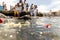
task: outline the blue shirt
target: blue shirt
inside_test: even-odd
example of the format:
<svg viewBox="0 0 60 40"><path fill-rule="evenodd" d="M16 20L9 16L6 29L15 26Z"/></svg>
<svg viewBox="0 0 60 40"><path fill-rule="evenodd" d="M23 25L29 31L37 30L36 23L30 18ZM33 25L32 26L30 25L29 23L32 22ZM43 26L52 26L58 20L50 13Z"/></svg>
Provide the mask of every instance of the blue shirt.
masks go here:
<svg viewBox="0 0 60 40"><path fill-rule="evenodd" d="M0 10L3 10L3 6L0 6Z"/></svg>

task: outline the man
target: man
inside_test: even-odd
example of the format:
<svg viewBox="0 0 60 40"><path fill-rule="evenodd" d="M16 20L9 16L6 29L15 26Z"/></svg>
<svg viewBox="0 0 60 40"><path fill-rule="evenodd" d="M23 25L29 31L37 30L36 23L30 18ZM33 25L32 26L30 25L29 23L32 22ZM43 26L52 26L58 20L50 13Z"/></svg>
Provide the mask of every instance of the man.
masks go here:
<svg viewBox="0 0 60 40"><path fill-rule="evenodd" d="M15 18L17 14L19 17L18 13L18 9L17 5L15 5L14 12L14 14Z"/></svg>

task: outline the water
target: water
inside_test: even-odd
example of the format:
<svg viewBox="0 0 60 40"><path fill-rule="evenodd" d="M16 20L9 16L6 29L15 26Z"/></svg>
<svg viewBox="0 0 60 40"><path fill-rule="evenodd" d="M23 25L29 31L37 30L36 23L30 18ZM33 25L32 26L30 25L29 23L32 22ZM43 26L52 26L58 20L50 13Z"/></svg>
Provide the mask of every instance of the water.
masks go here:
<svg viewBox="0 0 60 40"><path fill-rule="evenodd" d="M37 32L38 33L41 32L46 35L43 35L43 38L44 40L53 40L54 39L54 40L60 40L59 36L60 37L59 33L60 34L60 17L52 17L52 18L47 17L45 18L44 16L43 18L36 18L32 20L32 23L35 20L35 22L32 24L33 26L32 26L35 29L34 32ZM44 27L44 24L51 24L51 28L49 28L47 29ZM52 38L52 36L55 38ZM35 23L37 22L38 24ZM38 21L36 21L37 19ZM41 21L39 22L39 20ZM33 24L35 24L34 26ZM46 37L45 39L44 37ZM40 24L40 25L37 25ZM41 23L42 23L42 24ZM47 35L48 34L48 35ZM41 40L42 40L42 39Z"/></svg>
<svg viewBox="0 0 60 40"><path fill-rule="evenodd" d="M10 28L9 26L7 28L2 27L0 28L0 40L60 40L60 35L59 35L60 34L60 17L51 17L50 19L49 17L38 17L38 18L32 18L32 20L31 21L29 20L30 24L27 25L27 24L25 24L23 25L23 24L21 24L22 27L20 28L19 27L16 27L16 28ZM11 19L11 20L10 19L7 19L7 20L5 19L6 20L5 23L8 23L9 21L15 23L15 24L18 24L19 22L21 23L21 22L24 22L25 21L15 20L15 19ZM51 24L51 27L50 28L46 28L44 27L45 24ZM1 27L4 23L3 24L1 24ZM7 20L9 20L7 21Z"/></svg>

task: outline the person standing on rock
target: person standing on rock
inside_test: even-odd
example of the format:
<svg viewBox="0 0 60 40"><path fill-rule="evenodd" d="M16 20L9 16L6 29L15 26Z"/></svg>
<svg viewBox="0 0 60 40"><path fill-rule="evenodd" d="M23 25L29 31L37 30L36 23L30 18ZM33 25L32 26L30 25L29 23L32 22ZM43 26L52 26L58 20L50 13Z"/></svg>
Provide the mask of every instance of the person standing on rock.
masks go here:
<svg viewBox="0 0 60 40"><path fill-rule="evenodd" d="M37 5L34 5L34 16L36 17L38 12Z"/></svg>
<svg viewBox="0 0 60 40"><path fill-rule="evenodd" d="M34 11L33 7L34 9L33 4L31 4L30 8L29 12L30 10L30 15L32 16Z"/></svg>

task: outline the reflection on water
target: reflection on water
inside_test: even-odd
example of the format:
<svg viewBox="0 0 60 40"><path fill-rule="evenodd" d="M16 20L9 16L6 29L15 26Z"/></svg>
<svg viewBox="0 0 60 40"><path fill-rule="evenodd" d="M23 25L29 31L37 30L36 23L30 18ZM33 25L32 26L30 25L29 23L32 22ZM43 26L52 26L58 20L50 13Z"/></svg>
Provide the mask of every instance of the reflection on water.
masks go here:
<svg viewBox="0 0 60 40"><path fill-rule="evenodd" d="M37 18L32 18L32 19L25 22L21 20L13 19L4 19L4 23L2 24L0 24L0 40L60 40L60 34L59 36L60 32L60 17L50 17L52 18L46 17L39 17ZM44 25L46 24L51 24L51 27L49 28L45 28Z"/></svg>

